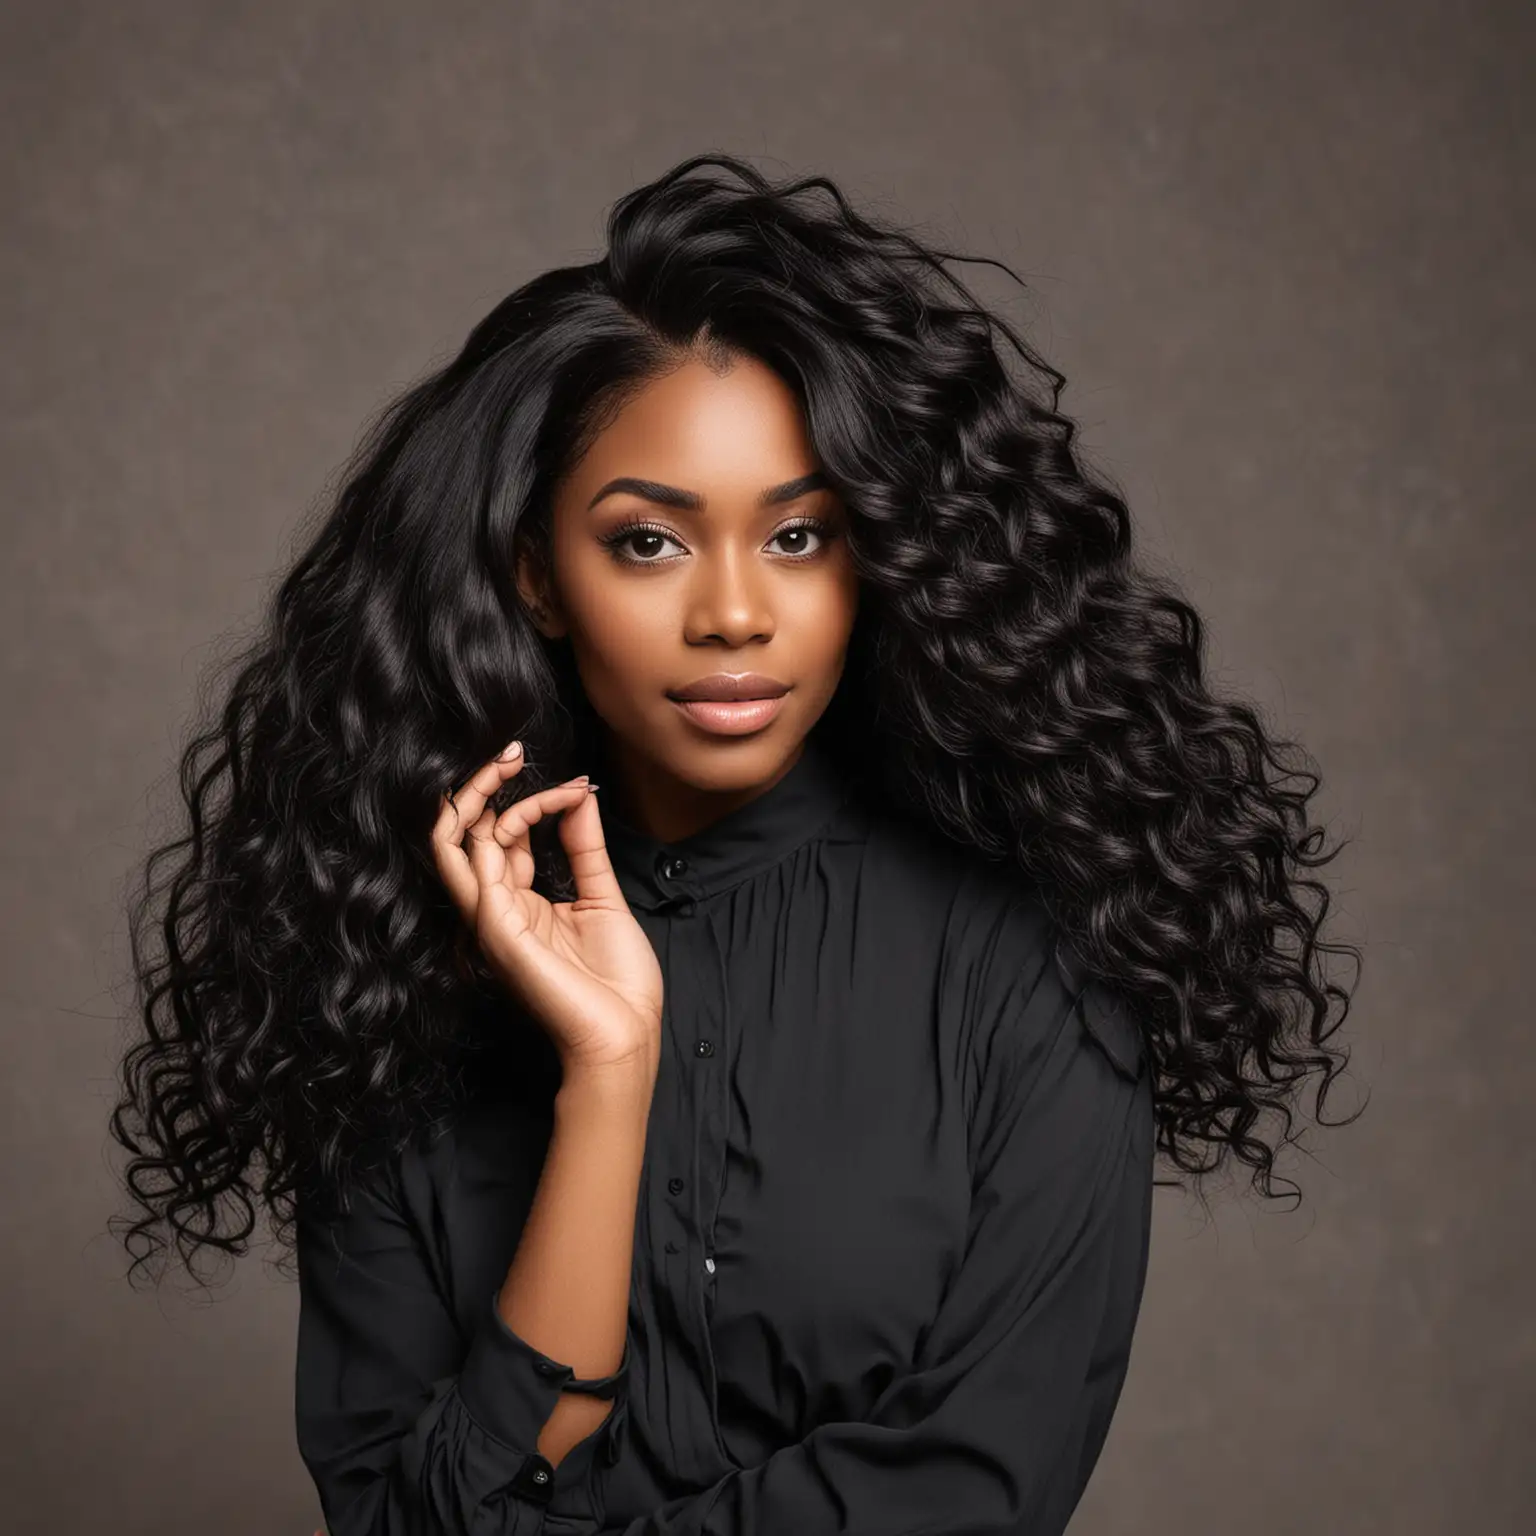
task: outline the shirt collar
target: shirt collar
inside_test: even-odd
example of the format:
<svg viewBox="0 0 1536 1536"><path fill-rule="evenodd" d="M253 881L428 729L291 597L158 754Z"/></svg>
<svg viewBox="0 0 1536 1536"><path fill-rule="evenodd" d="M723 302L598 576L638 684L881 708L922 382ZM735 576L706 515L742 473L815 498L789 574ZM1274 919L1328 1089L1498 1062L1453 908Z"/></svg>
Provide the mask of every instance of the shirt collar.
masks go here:
<svg viewBox="0 0 1536 1536"><path fill-rule="evenodd" d="M692 835L668 844L649 836L605 811L603 819L607 851L627 902L650 912L683 906L719 893L780 861L808 841L832 819L848 797L848 786L826 749L807 736L801 755L789 771L766 791Z"/></svg>

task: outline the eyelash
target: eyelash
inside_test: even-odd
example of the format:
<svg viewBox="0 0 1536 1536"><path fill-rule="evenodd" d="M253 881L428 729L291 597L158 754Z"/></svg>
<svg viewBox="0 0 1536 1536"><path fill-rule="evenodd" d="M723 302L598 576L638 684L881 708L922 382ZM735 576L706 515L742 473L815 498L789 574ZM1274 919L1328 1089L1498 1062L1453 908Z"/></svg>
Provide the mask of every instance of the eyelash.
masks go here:
<svg viewBox="0 0 1536 1536"><path fill-rule="evenodd" d="M618 527L602 537L601 542L619 563L639 566L664 564L674 557L662 557L645 559L622 553L620 547L626 540L638 534L644 533L679 542L671 531L659 525L635 519ZM821 518L805 517L780 526L773 535L774 540L789 532L805 529L818 534L823 540L822 545L813 550L782 556L786 560L798 563L812 560L824 552L826 545L835 535L831 525Z"/></svg>

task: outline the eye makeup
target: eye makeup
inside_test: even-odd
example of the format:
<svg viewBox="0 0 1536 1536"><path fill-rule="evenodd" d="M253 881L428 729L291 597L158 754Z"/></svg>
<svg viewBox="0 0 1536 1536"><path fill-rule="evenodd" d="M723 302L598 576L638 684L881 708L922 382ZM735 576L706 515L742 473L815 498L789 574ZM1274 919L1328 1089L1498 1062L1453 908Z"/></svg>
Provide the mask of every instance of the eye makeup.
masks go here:
<svg viewBox="0 0 1536 1536"><path fill-rule="evenodd" d="M676 557L643 558L621 548L628 541L641 537L680 542L671 530L662 525L642 519L630 519L602 535L599 542L610 552L618 563L636 566L666 564ZM821 554L836 535L836 530L828 520L806 515L786 523L774 530L769 542L791 533L807 531L818 535L823 542L813 549L785 554L782 558L791 562L808 562Z"/></svg>

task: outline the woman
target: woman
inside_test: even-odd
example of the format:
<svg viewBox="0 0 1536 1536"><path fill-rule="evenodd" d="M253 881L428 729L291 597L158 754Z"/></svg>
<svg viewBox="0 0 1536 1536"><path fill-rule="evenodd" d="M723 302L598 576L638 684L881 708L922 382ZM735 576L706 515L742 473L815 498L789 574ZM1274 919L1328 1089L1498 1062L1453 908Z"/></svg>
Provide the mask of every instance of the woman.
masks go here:
<svg viewBox="0 0 1536 1536"><path fill-rule="evenodd" d="M148 1036L128 1054L114 1125L143 1214L124 1233L137 1267L165 1246L240 1254L263 1207L294 1246L300 1283L297 1434L332 1533L1061 1532L1099 1455L1125 1375L1146 1270L1155 1151L1195 1179L1235 1158L1266 1196L1309 1078L1322 1099L1348 1057L1329 1042L1349 999L1323 972L1325 889L1305 873L1328 861L1300 788L1251 707L1212 696L1195 611L1135 565L1125 504L1078 463L1060 378L911 236L857 214L824 177L777 185L728 156L699 156L617 203L601 261L539 276L495 308L452 361L385 412L233 680L221 717L183 759L191 832L153 857L133 925Z"/></svg>

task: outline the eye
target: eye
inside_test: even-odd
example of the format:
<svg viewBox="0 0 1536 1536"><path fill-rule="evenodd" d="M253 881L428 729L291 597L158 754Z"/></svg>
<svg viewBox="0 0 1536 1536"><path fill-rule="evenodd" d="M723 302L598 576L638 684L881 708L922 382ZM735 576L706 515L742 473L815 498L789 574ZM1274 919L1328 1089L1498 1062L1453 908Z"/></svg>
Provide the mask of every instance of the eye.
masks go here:
<svg viewBox="0 0 1536 1536"><path fill-rule="evenodd" d="M637 564L652 564L661 563L656 554L656 544L678 543L670 532L660 526L633 520L604 535L601 542L620 563ZM640 554L634 546L638 546L646 552Z"/></svg>
<svg viewBox="0 0 1536 1536"><path fill-rule="evenodd" d="M775 531L770 542L788 538L795 546L786 551L792 559L808 559L820 553L833 536L833 530L830 524L820 518L806 517L787 524ZM805 549L803 541L808 536L817 541L811 548Z"/></svg>

